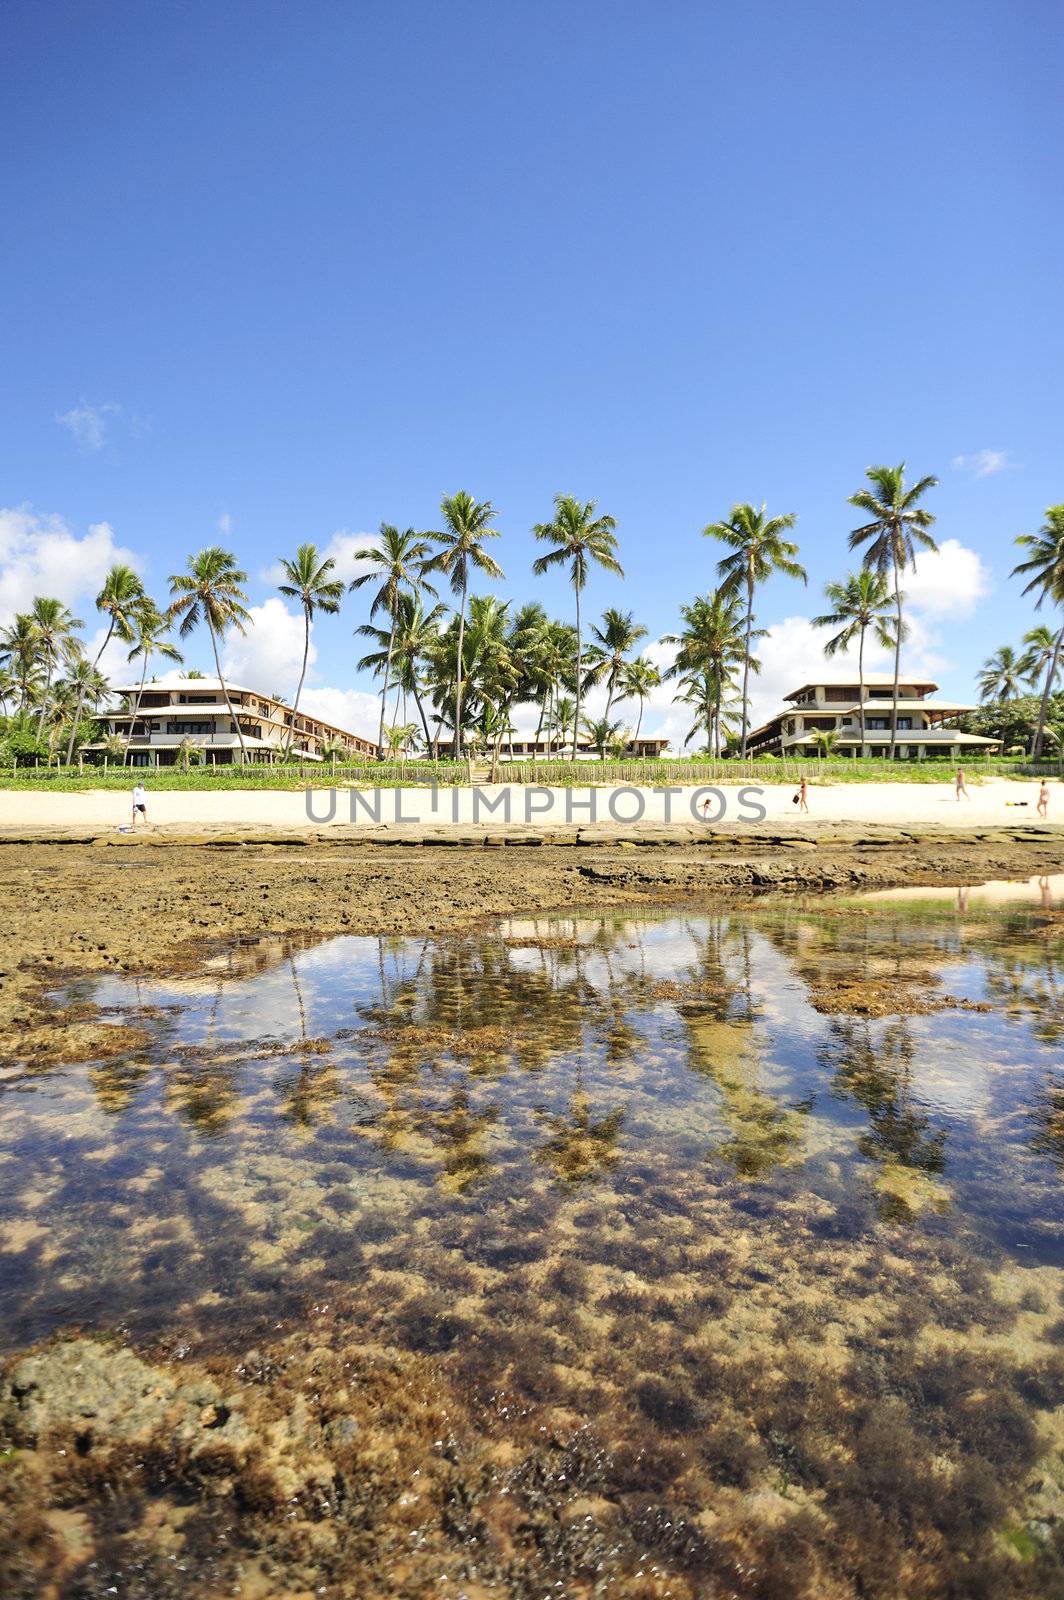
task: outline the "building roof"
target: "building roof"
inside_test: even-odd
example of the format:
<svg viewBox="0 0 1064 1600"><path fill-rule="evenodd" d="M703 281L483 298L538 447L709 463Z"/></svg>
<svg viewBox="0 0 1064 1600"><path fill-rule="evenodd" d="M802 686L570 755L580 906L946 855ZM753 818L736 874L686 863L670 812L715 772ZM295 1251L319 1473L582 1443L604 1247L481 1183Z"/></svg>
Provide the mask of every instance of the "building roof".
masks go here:
<svg viewBox="0 0 1064 1600"><path fill-rule="evenodd" d="M844 677L832 678L821 677L803 684L783 697L789 701L811 689L819 687L830 688L859 688L860 676L859 672ZM864 685L866 689L884 687L893 688L894 681L893 674L878 674L864 673ZM937 683L924 679L909 679L902 677L899 681L899 688L918 689L927 692L934 692L938 687Z"/></svg>

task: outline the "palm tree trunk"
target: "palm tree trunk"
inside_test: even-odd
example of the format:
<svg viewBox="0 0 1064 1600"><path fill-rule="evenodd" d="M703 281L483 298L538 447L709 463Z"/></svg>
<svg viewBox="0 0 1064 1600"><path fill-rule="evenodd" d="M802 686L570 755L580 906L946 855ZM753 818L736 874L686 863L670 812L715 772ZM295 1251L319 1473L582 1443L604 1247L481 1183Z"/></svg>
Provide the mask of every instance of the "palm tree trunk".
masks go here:
<svg viewBox="0 0 1064 1600"><path fill-rule="evenodd" d="M44 724L46 718L50 694L52 675L52 662L50 657L42 699L41 711L38 723L36 738L39 743L42 736Z"/></svg>
<svg viewBox="0 0 1064 1600"><path fill-rule="evenodd" d="M633 738L633 744L638 745L645 702L644 698L641 694L639 697L639 710L636 729Z"/></svg>
<svg viewBox="0 0 1064 1600"><path fill-rule="evenodd" d="M207 620L218 678L228 710L231 722L235 726L243 760L246 765L247 757L247 750L239 720L234 713L228 689L221 671L216 635L209 614Z"/></svg>
<svg viewBox="0 0 1064 1600"><path fill-rule="evenodd" d="M396 619L393 611L391 623L383 684L381 694L381 709L379 726L378 749L378 760L383 761L385 757L384 737L387 696L390 685L390 679L394 645Z"/></svg>
<svg viewBox="0 0 1064 1600"><path fill-rule="evenodd" d="M295 732L295 724L307 667L309 647L310 615L309 608L304 607L305 623L305 638L301 672L289 725L289 733L284 746L283 754L287 758Z"/></svg>
<svg viewBox="0 0 1064 1600"><path fill-rule="evenodd" d="M896 619L896 635L894 659L894 677L889 760L893 761L896 757L899 682L900 676L900 660L902 617L902 604L900 586L900 573L896 556L894 556L894 564Z"/></svg>
<svg viewBox="0 0 1064 1600"><path fill-rule="evenodd" d="M863 757L864 752L866 732L865 715L865 694L863 668L863 655L865 635L865 626L861 626L859 634L859 722L860 744L859 755Z"/></svg>
<svg viewBox="0 0 1064 1600"><path fill-rule="evenodd" d="M580 586L575 584L577 649L576 670L576 694L572 749L572 761L576 762L582 699L582 634L580 596Z"/></svg>
<svg viewBox="0 0 1064 1600"><path fill-rule="evenodd" d="M721 714L723 687L723 680L718 673L715 689L714 723L715 727L715 759L721 760Z"/></svg>
<svg viewBox="0 0 1064 1600"><path fill-rule="evenodd" d="M137 694L130 720L123 757L123 767L129 764L129 753L135 721L139 712L147 670L148 660L148 651L144 652L142 671Z"/></svg>
<svg viewBox="0 0 1064 1600"><path fill-rule="evenodd" d="M746 618L742 699L743 703L742 720L741 756L744 760L747 755L749 717L748 694L748 685L753 612L754 585L752 579L748 577L747 590L748 602Z"/></svg>
<svg viewBox="0 0 1064 1600"><path fill-rule="evenodd" d="M454 760L460 760L462 752L461 719L462 690L463 686L463 663L465 617L467 597L467 577L464 573L463 578L459 618L458 645L456 665L455 694L455 720L453 750Z"/></svg>
<svg viewBox="0 0 1064 1600"><path fill-rule="evenodd" d="M432 757L432 742L426 716L415 677L413 688L413 692L417 709L421 719L426 741L426 754Z"/></svg>
<svg viewBox="0 0 1064 1600"><path fill-rule="evenodd" d="M1032 754L1033 759L1040 757L1043 748L1045 724L1047 719L1049 702L1053 683L1055 679L1064 640L1064 625L1057 634L1053 653L1047 671L1040 704L1038 723Z"/></svg>
<svg viewBox="0 0 1064 1600"><path fill-rule="evenodd" d="M69 767L72 761L73 749L77 730L83 707L87 684L83 681L79 686L78 697L67 748L66 763ZM106 636L93 662L94 672L113 633L115 623L113 615Z"/></svg>

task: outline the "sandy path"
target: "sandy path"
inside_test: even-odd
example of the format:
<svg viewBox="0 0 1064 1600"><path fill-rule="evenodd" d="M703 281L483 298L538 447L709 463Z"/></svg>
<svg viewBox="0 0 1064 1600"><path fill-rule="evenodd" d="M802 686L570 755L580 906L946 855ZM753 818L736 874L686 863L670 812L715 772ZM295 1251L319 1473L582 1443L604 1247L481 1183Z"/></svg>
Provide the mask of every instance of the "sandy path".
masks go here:
<svg viewBox="0 0 1064 1600"><path fill-rule="evenodd" d="M331 815L329 790L315 791L311 817L305 792L152 790L149 782L149 821L164 828L253 827L358 826L424 824L435 827L478 824L491 831L505 824L545 829L576 823L620 824L629 830L636 822L690 824L702 820L700 805L708 791L689 787L668 792L600 787L573 790L491 785L480 789L410 789L381 791L375 800L368 790L355 799L352 791L337 790ZM951 783L844 783L809 787L809 821L986 828L1036 822L1037 782L990 778L971 785L969 800L957 801ZM0 792L0 828L116 828L129 822L129 803L119 791L77 793ZM799 822L793 784L768 786L721 785L712 800L708 821L752 822L763 805L767 822ZM1051 821L1064 822L1064 792L1056 780L1051 782Z"/></svg>

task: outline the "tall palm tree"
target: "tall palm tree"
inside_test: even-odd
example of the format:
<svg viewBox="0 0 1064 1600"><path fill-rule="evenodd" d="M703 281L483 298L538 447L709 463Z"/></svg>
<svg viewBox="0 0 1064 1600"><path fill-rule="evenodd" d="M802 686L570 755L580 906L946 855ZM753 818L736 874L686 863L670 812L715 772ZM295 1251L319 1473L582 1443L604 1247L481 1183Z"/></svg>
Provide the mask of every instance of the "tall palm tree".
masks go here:
<svg viewBox="0 0 1064 1600"><path fill-rule="evenodd" d="M5 718L8 714L8 702L15 697L18 686L15 676L7 669L0 667L0 712Z"/></svg>
<svg viewBox="0 0 1064 1600"><path fill-rule="evenodd" d="M639 740L646 701L655 688L661 684L661 676L658 667L646 656L641 656L626 664L620 690L622 700L636 698L639 703L639 712L633 739L633 745Z"/></svg>
<svg viewBox="0 0 1064 1600"><path fill-rule="evenodd" d="M1011 575L1029 577L1022 593L1037 592L1036 608L1040 608L1047 598L1054 605L1064 608L1064 504L1047 507L1044 525L1037 533L1020 535L1016 540L1017 545L1031 552L1028 559L1018 564ZM1042 752L1049 702L1064 643L1064 622L1056 634L1052 655L1047 666L1040 706L1037 730L1032 753L1036 759Z"/></svg>
<svg viewBox="0 0 1064 1600"><path fill-rule="evenodd" d="M722 707L735 681L735 673L740 662L744 663L744 686L749 672L759 673L761 663L750 653L753 641L764 636L765 630L752 628L749 618L744 618L742 600L734 591L723 586L709 596L698 596L689 604L680 605L683 627L679 635L665 635L662 642L678 646L676 657L664 676L670 679L678 676L689 688L694 682L696 698L678 696L694 704L699 703L698 696L709 695L712 706L709 722L709 753L720 757L723 731Z"/></svg>
<svg viewBox="0 0 1064 1600"><path fill-rule="evenodd" d="M1027 676L1022 658L1018 658L1010 645L1004 645L985 661L978 677L981 702L1005 702L1019 697L1024 687L1024 681Z"/></svg>
<svg viewBox="0 0 1064 1600"><path fill-rule="evenodd" d="M0 665L8 669L19 692L19 711L24 712L39 686L41 667L37 652L38 640L36 627L31 613L17 613L13 622L0 633Z"/></svg>
<svg viewBox="0 0 1064 1600"><path fill-rule="evenodd" d="M608 721L616 693L622 678L628 654L648 632L644 626L633 622L633 612L623 612L616 608L607 608L603 615L603 626L591 625L592 642L587 653L588 666L585 672L584 687L592 687L606 680L608 693L604 717Z"/></svg>
<svg viewBox="0 0 1064 1600"><path fill-rule="evenodd" d="M105 637L92 663L92 669L97 669L105 649L115 634L126 644L132 643L134 636L134 613L145 594L140 578L128 565L118 563L111 568L95 601L96 609L108 617L108 625ZM71 724L65 762L69 765L72 759L77 727L81 716L85 688L91 680L85 679L80 682L78 703Z"/></svg>
<svg viewBox="0 0 1064 1600"><path fill-rule="evenodd" d="M329 576L335 569L335 559L320 560L316 546L312 542L298 546L294 560L281 558L280 564L286 580L278 586L281 595L299 600L304 616L304 646L300 676L284 746L284 755L288 753L293 735L307 668L311 626L315 610L328 614L337 614L344 591L344 582Z"/></svg>
<svg viewBox="0 0 1064 1600"><path fill-rule="evenodd" d="M56 682L52 713L53 731L49 741L51 755L59 735L65 726L70 728L66 760L70 764L80 722L86 704L97 710L101 702L109 693L108 681L88 656L81 653L69 666L63 677Z"/></svg>
<svg viewBox="0 0 1064 1600"><path fill-rule="evenodd" d="M189 635L201 621L207 622L217 674L232 724L236 726L242 759L246 761L247 753L241 724L234 713L229 693L222 674L217 642L231 626L243 635L251 618L246 606L247 595L241 586L247 581L247 573L237 568L234 555L214 545L188 557L189 573L172 575L170 579L171 602L167 615L171 620L181 617L179 635L183 638Z"/></svg>
<svg viewBox="0 0 1064 1600"><path fill-rule="evenodd" d="M884 575L892 571L895 613L893 697L889 750L891 760L896 757L901 645L905 636L901 572L915 565L916 547L936 552L937 545L928 531L936 519L919 501L939 480L929 474L908 488L905 483L905 465L903 461L894 467L882 465L870 467L865 473L872 487L862 489L850 497L848 503L866 514L869 520L849 534L848 544L851 551L865 545L863 565Z"/></svg>
<svg viewBox="0 0 1064 1600"><path fill-rule="evenodd" d="M863 658L866 632L871 627L878 643L884 648L891 648L895 642L887 614L893 604L884 573L863 566L857 573L850 573L843 583L829 582L825 587L825 594L832 607L830 611L813 618L814 627L832 627L840 629L824 646L824 655L830 658L849 649L855 638L859 641L858 658L859 690L859 719L861 754L864 750L866 732Z"/></svg>
<svg viewBox="0 0 1064 1600"><path fill-rule="evenodd" d="M378 586L371 603L369 618L371 624L378 612L383 610L389 619L389 639L381 692L381 709L378 740L378 760L385 760L385 722L400 596L405 592L417 592L423 588L434 594L435 590L425 580L431 557L431 535L408 528L401 533L397 527L381 522L379 542L359 557L367 568L350 582L351 592L373 582ZM372 629L360 627L355 634L372 633Z"/></svg>
<svg viewBox="0 0 1064 1600"><path fill-rule="evenodd" d="M126 659L130 664L139 656L142 660L142 669L122 754L123 765L128 765L133 730L140 708L149 663L152 656L157 655L168 661L180 663L184 660L181 653L166 637L170 627L170 617L161 611L150 597L145 596L133 617L134 641Z"/></svg>
<svg viewBox="0 0 1064 1600"><path fill-rule="evenodd" d="M617 557L616 520L610 515L596 516L596 501L581 502L570 495L555 495L555 515L552 522L534 525L533 532L536 538L554 545L553 549L533 562L533 572L540 575L557 565L569 564L569 576L574 590L576 610L576 676L575 695L576 709L573 723L572 760L576 759L578 734L581 723L583 662L580 599L591 563L595 562L605 570L623 577L623 570Z"/></svg>
<svg viewBox="0 0 1064 1600"><path fill-rule="evenodd" d="M34 626L37 654L45 672L40 714L37 729L37 738L41 738L47 713L53 677L56 667L63 663L73 664L81 653L81 646L73 637L74 630L83 626L81 620L73 617L65 604L55 598L35 597L30 615Z"/></svg>
<svg viewBox="0 0 1064 1600"><path fill-rule="evenodd" d="M448 577L453 593L460 597L455 665L454 709L455 715L453 752L455 759L460 759L462 752L461 718L463 693L464 643L469 576L473 569L492 579L502 579L503 569L483 547L482 542L487 537L499 537L501 531L491 525L496 515L491 501L478 503L464 490L441 501L444 529L432 536L441 547L430 563L431 570L439 570Z"/></svg>
<svg viewBox="0 0 1064 1600"><path fill-rule="evenodd" d="M431 751L432 742L421 696L422 681L421 674L422 664L438 640L440 623L447 609L439 602L426 612L420 593L414 590L399 590L395 610L387 629L368 623L361 625L357 633L373 640L378 647L357 661L358 670L371 670L376 674L393 671L403 694L412 694L422 723L427 749Z"/></svg>
<svg viewBox="0 0 1064 1600"><path fill-rule="evenodd" d="M749 659L753 625L755 590L777 571L807 582L806 571L797 561L798 545L782 537L797 522L796 513L768 518L764 504L757 508L747 502L733 505L728 520L707 525L704 534L722 541L733 552L717 563L721 586L727 593L746 593L746 651L742 687L742 723L741 756L746 757L749 726Z"/></svg>
<svg viewBox="0 0 1064 1600"><path fill-rule="evenodd" d="M687 746L701 729L705 729L708 755L720 757L723 738L731 736L734 724L730 709L736 702L735 696L729 693L733 685L730 681L722 685L720 674L707 667L693 668L679 677L678 689L673 701L689 705L694 710L694 722L684 741ZM751 671L760 671L760 664L756 658L751 658Z"/></svg>

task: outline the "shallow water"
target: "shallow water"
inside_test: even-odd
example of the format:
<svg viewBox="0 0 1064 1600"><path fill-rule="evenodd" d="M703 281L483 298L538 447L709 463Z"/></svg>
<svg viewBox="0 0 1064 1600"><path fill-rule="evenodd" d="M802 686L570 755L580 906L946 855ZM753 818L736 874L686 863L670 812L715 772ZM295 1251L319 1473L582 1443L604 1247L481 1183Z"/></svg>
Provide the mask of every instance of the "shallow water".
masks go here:
<svg viewBox="0 0 1064 1600"><path fill-rule="evenodd" d="M979 1468L1009 1497L1041 1462L1031 1526L1055 1529L1062 1490L1064 1208L1064 926L1050 900L985 911L966 898L942 903L517 919L466 936L242 942L191 981L92 980L62 995L148 1033L148 1046L126 1057L11 1076L0 1084L0 1325L7 1350L61 1329L119 1330L166 1353L233 1351L334 1314L353 1332L440 1360L475 1416L505 1389L570 1430L596 1425L638 1482L702 1515L719 1494L774 1497L836 1519L832 1541L856 1539L856 1502L905 1494L852 1477L863 1454L917 1480L950 1464L951 1500L936 1525L938 1571L976 1494L956 1474ZM875 1593L875 1559L896 1582L923 1509L911 1505L891 1534L854 1591ZM1010 1527L1012 1498L992 1505L968 1540Z"/></svg>

